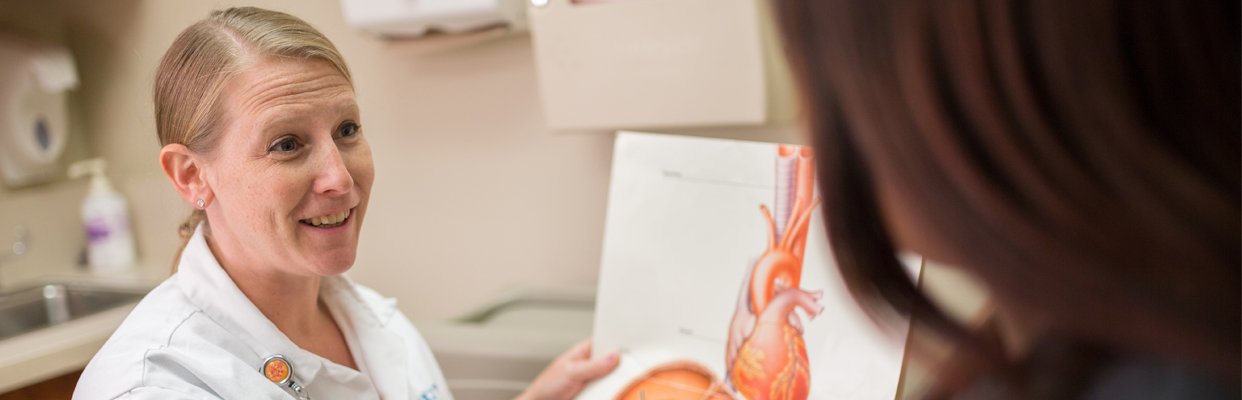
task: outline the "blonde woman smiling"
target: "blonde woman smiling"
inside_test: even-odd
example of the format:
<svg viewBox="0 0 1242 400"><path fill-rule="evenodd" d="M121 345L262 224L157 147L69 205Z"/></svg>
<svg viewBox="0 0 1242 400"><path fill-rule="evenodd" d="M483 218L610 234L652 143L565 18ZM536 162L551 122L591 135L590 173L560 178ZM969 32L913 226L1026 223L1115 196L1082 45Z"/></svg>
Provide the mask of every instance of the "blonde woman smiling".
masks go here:
<svg viewBox="0 0 1242 400"><path fill-rule="evenodd" d="M450 392L427 344L393 302L341 275L353 266L375 170L347 66L333 44L313 27L291 15L254 8L235 8L214 13L186 29L172 44L156 71L155 102L160 164L176 191L195 209L181 232L186 239L175 274L146 296L86 368L73 395L78 399L151 398L452 399ZM522 396L531 399L564 399L573 397L586 383L614 369L616 355L592 359L585 341L556 360Z"/></svg>

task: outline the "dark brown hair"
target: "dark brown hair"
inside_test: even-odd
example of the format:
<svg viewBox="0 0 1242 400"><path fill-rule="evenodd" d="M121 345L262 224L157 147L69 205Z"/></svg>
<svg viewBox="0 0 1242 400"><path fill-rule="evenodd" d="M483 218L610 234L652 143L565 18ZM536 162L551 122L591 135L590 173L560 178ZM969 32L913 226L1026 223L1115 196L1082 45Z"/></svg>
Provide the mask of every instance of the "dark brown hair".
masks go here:
<svg viewBox="0 0 1242 400"><path fill-rule="evenodd" d="M1125 355L1143 355L1189 367L1234 388L1238 388L1242 313L1240 306L1240 171L1241 91L1238 1L1115 1L1109 0L983 1L776 0L777 13L818 157L826 227L839 267L854 297L875 316L898 314L936 332L956 348L961 362L945 374L974 371L971 380L995 378L1015 396L1050 397L1078 393L1093 370ZM881 192L894 196L929 231L919 231L991 290L1001 313L1047 321L1047 331L1037 332L1036 350L1025 357L1012 356L945 314L916 288L894 257L893 217L882 204ZM1036 362L1056 348L1091 349L1058 365ZM1040 385L1066 391L1059 394L1034 388Z"/></svg>

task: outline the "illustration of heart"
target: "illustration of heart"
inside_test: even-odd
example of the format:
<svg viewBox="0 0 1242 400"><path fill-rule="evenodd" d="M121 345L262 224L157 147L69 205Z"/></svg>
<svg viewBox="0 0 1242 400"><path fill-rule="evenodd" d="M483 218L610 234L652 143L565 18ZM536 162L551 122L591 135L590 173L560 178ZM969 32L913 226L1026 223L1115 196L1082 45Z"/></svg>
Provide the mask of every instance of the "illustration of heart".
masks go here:
<svg viewBox="0 0 1242 400"><path fill-rule="evenodd" d="M749 336L744 339L731 365L727 366L731 383L741 395L750 400L805 400L809 395L810 366L801 330L790 322L797 304L792 294L783 294L782 291L800 289L800 285L806 236L811 215L818 202L814 197L813 160L808 150L792 146L782 146L778 149L776 214L761 204L760 209L767 223L768 247L750 271L748 296L750 308L757 317ZM783 231L777 231L777 225L784 225Z"/></svg>
<svg viewBox="0 0 1242 400"><path fill-rule="evenodd" d="M761 203L760 210L767 224L767 248L754 264L741 294L733 324L750 327L746 330L730 331L725 363L727 382L719 382L708 369L690 360L679 360L652 368L635 380L616 396L616 400L732 399L737 395L748 400L806 400L810 389L810 366L801 326L796 326L795 308L807 307L798 296L807 296L800 287L806 237L812 213L819 201L814 196L814 163L810 151L799 146L781 145L777 153L775 212ZM740 339L740 346L734 343L735 338Z"/></svg>

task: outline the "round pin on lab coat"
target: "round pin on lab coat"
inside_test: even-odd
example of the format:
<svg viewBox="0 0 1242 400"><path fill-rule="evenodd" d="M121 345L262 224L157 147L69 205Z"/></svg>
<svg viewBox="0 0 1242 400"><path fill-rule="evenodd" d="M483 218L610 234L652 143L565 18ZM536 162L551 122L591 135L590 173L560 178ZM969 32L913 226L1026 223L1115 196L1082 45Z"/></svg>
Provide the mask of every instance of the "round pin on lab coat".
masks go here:
<svg viewBox="0 0 1242 400"><path fill-rule="evenodd" d="M282 355L277 354L267 357L264 361L262 368L263 375L270 381L281 385L285 385L291 380L292 374L292 367Z"/></svg>
<svg viewBox="0 0 1242 400"><path fill-rule="evenodd" d="M304 388L292 379L293 375L293 368L283 355L277 354L267 357L264 361L261 370L265 377L270 381L279 385L286 386L292 390L299 400L309 400L310 396L306 392Z"/></svg>

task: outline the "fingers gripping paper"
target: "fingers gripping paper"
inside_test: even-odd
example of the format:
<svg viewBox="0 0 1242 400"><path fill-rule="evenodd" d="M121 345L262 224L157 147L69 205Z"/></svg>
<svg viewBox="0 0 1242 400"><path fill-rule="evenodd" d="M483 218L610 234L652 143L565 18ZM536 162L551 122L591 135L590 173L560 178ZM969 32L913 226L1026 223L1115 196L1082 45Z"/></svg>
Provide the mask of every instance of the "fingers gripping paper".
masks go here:
<svg viewBox="0 0 1242 400"><path fill-rule="evenodd" d="M582 399L894 399L897 388L907 327L880 329L852 302L832 262L818 211L819 198L815 190L814 156L808 149L796 146L623 132L618 135L615 150L594 331L594 354L620 349L623 356L617 371L584 390ZM919 259L909 258L906 263L917 276Z"/></svg>

